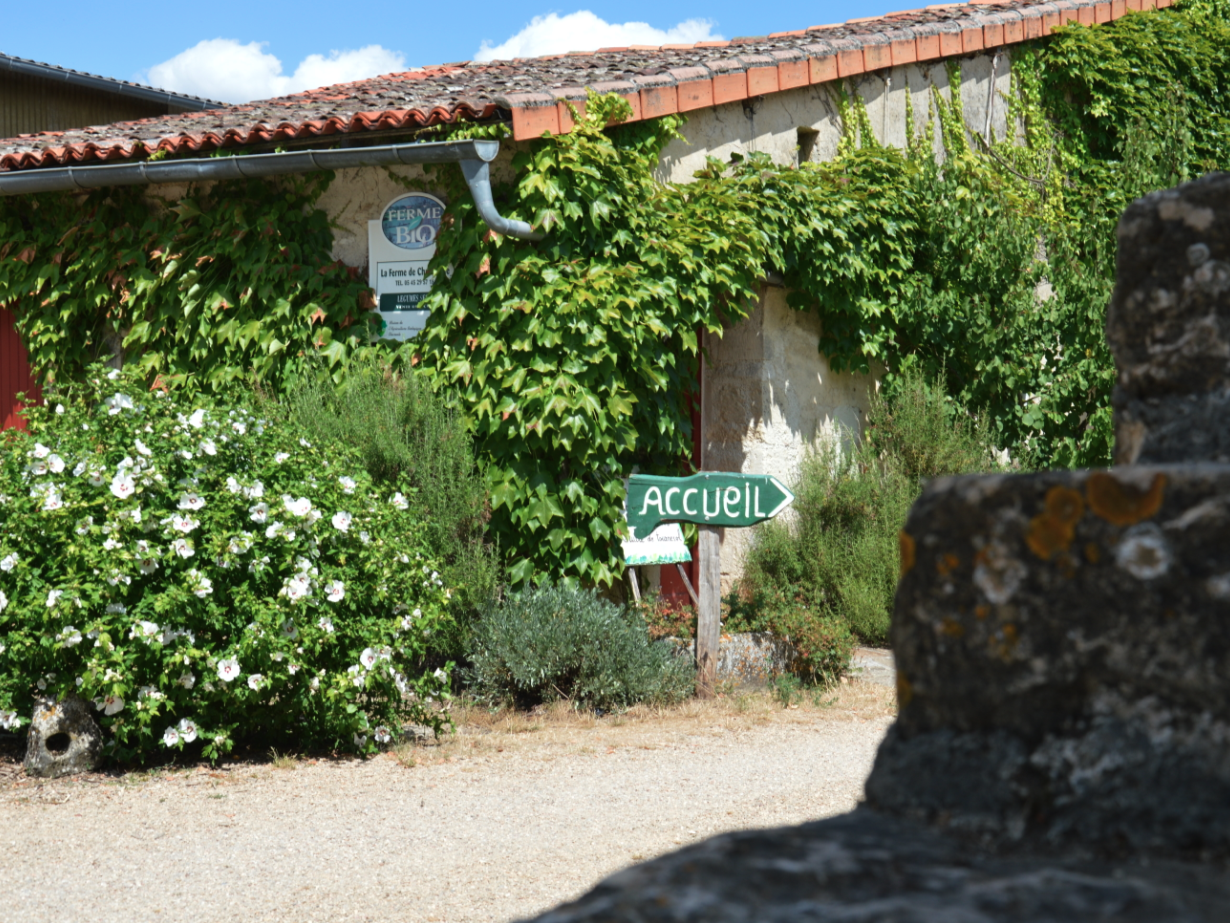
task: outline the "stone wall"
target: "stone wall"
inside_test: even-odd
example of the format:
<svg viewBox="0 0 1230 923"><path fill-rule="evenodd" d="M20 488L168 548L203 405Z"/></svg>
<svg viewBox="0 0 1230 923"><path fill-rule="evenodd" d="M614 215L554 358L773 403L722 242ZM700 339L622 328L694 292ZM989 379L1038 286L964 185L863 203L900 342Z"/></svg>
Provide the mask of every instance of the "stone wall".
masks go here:
<svg viewBox="0 0 1230 923"><path fill-rule="evenodd" d="M767 153L780 165L796 165L802 160L826 161L835 157L842 130L834 83L824 83L689 112L682 133L687 141L672 142L664 152L659 176L663 181L688 182L710 155L727 162L732 154ZM933 88L946 100L951 100L951 89L946 61L934 61L923 64L901 66L853 77L850 82L863 102L879 142L903 148L906 142L907 94L912 104L917 131L931 131L935 152L942 155L937 120L928 124L928 114L934 111ZM998 140L1007 136L1007 98L1011 82L1011 58L1006 48L995 52L954 59L961 66L961 102L969 129L982 133L986 130L988 107L991 112L990 128Z"/></svg>
<svg viewBox="0 0 1230 923"><path fill-rule="evenodd" d="M819 438L849 439L861 433L878 376L833 372L819 349L821 326L817 313L796 311L786 303L786 289L768 284L763 288L760 302L749 317L726 330L721 337L706 336L708 360L703 373L702 430L702 464L706 469L772 475L790 486L796 481L803 458ZM752 532L747 529L724 529L721 539L723 593L742 574L744 557Z"/></svg>

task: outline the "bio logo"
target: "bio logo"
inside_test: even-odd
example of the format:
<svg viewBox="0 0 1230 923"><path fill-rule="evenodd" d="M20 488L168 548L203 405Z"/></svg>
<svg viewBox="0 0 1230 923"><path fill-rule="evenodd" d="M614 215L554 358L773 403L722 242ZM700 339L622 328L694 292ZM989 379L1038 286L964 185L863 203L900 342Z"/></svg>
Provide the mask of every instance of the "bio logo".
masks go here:
<svg viewBox="0 0 1230 923"><path fill-rule="evenodd" d="M389 242L402 249L415 250L434 246L446 205L434 197L422 193L401 197L386 208L381 220L382 231Z"/></svg>

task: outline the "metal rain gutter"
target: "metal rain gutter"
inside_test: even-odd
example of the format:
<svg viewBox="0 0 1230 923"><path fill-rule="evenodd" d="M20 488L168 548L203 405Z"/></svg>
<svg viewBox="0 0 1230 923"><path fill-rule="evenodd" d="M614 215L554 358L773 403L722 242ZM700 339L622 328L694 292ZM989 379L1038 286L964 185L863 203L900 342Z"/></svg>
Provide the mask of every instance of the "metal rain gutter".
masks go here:
<svg viewBox="0 0 1230 923"><path fill-rule="evenodd" d="M369 166L434 163L459 163L481 217L493 231L520 239L535 241L544 237L527 223L500 215L495 207L490 184L489 165L499 153L498 140L461 140L314 151L307 151L163 161L145 161L129 164L44 168L0 173L0 196L56 191L81 191L112 186L224 181Z"/></svg>

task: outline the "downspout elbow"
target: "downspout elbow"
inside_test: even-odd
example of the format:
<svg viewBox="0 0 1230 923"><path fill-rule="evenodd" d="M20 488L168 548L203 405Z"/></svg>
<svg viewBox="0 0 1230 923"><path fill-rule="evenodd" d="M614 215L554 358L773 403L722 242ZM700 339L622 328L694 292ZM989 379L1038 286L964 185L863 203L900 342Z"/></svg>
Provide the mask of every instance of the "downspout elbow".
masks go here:
<svg viewBox="0 0 1230 923"><path fill-rule="evenodd" d="M500 215L495 206L490 183L489 164L486 160L465 159L461 161L460 165L480 215L490 228L495 232L523 240L538 241L544 238L543 233L534 230L528 223Z"/></svg>

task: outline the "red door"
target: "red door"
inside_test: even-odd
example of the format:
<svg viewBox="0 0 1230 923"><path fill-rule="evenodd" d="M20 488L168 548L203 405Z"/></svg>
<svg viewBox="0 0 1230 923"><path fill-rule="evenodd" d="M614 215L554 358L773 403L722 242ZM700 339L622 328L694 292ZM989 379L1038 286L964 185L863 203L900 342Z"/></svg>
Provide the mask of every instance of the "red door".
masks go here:
<svg viewBox="0 0 1230 923"><path fill-rule="evenodd" d="M6 309L0 307L0 430L13 427L25 429L25 420L17 414L22 407L16 395L23 392L37 400L40 392L30 371L27 353L14 327L14 315Z"/></svg>

